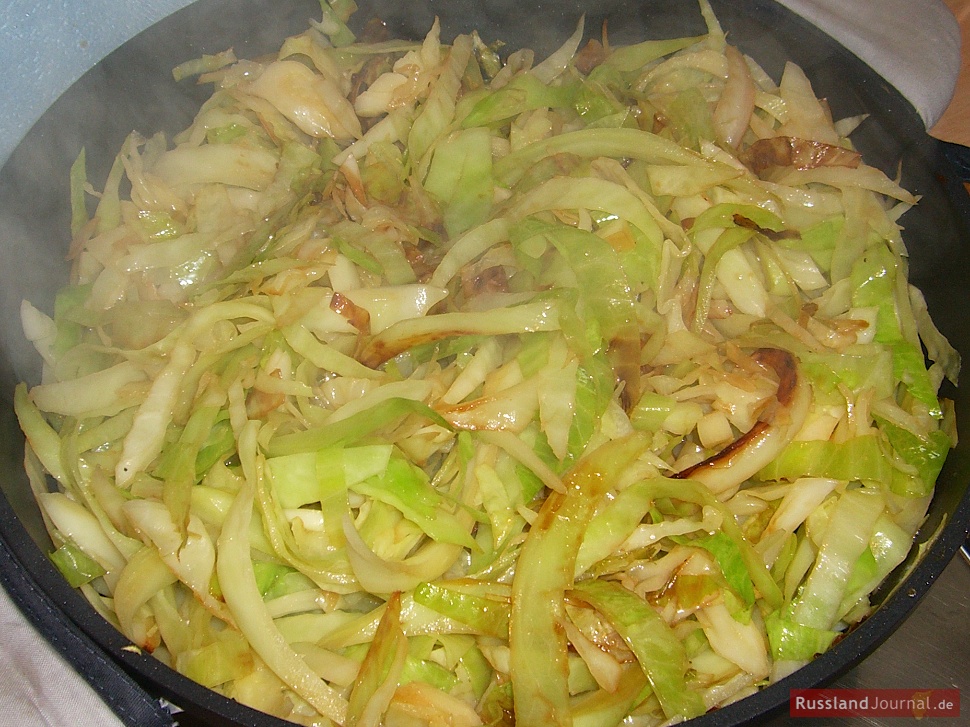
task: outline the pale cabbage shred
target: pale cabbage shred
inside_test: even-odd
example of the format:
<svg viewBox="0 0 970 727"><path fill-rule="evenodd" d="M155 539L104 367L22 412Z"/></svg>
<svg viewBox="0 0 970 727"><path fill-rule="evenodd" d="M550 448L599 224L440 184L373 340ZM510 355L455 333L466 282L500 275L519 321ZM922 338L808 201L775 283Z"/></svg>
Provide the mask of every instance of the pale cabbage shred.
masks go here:
<svg viewBox="0 0 970 727"><path fill-rule="evenodd" d="M133 643L201 684L260 710L303 724L501 724L661 725L740 698L800 667L869 612L868 595L908 554L954 432L950 405L936 398L943 377L955 380L960 359L930 323L920 293L909 286L898 218L917 200L882 173L861 163L846 136L860 119L834 123L799 68L789 63L778 85L729 44L705 2L706 35L580 51L583 27L543 64L521 49L502 61L475 33L441 44L436 23L423 42L355 43L345 23L351 7L324 4L324 22L285 42L277 58L240 62L229 52L182 66L216 88L191 126L173 140L129 138L100 195L86 184L83 155L73 169L73 276L50 317L25 302L24 329L45 359L43 383L17 392L17 411L28 439L26 465L55 543L57 565ZM84 194L98 197L97 214L87 219ZM925 369L920 335L938 361ZM744 436L740 447L695 468Z"/></svg>

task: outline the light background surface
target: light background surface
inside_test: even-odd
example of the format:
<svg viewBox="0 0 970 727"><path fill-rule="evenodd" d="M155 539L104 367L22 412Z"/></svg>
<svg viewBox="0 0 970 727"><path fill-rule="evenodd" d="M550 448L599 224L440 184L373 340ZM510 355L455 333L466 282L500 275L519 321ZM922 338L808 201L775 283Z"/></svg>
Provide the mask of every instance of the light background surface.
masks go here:
<svg viewBox="0 0 970 727"><path fill-rule="evenodd" d="M135 34L189 3L183 0L8 0L0 3L0 150L1 165L45 109L91 66ZM819 25L880 73L913 103L929 127L933 127L947 108L959 75L961 92L934 132L943 138L970 144L970 81L965 71L960 77L960 30L955 17L970 28L970 1L958 0L782 0L785 5ZM5 724L53 727L70 725L108 727L121 724L51 647L35 633L0 589L0 714ZM955 561L945 575L961 584L966 610L966 564ZM928 608L950 609L930 598ZM960 641L966 649L966 628Z"/></svg>

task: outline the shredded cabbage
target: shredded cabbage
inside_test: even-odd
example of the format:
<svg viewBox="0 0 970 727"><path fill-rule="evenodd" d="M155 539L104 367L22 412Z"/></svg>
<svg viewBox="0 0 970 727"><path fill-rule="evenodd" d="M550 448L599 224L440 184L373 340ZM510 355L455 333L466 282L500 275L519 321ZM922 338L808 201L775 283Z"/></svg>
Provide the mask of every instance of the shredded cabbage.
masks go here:
<svg viewBox="0 0 970 727"><path fill-rule="evenodd" d="M436 21L422 42L375 40L351 31L352 2L322 2L323 17L263 60L238 60L230 51L179 65L176 78L198 75L214 92L191 125L171 140L131 134L92 208L83 152L70 171L74 275L49 315L24 302L23 328L44 361L42 382L16 390L15 409L27 441L26 465L54 543L52 562L138 646L209 689L301 725L659 724L701 714L778 679L814 657L870 612L869 596L908 553L957 430L940 383L957 380L960 358L931 322L920 292L908 285L899 217L917 199L858 155L800 68L789 63L777 83L729 42L705 0L699 3L707 34L626 46L583 40L584 24L544 61L525 48L502 57L474 31L445 42Z"/></svg>

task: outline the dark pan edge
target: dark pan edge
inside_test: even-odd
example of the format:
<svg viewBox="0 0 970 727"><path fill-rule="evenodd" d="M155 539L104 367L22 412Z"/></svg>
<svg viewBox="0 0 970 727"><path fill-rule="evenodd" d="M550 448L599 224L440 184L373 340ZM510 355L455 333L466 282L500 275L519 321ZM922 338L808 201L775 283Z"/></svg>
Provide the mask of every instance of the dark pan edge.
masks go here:
<svg viewBox="0 0 970 727"><path fill-rule="evenodd" d="M81 637L110 645L112 658L146 687L161 690L167 698L189 695L212 725L222 720L209 706L228 717L251 724L272 726L288 724L226 700L172 672L151 658L119 651L126 641L99 617L76 592L70 589L39 551L35 542L21 525L6 499L0 505L0 517L5 527L0 537L4 548L13 556L16 565L40 574L36 582L3 576L3 584L15 592L17 603L29 614L60 611L69 613L67 625L78 627ZM764 716L784 706L789 689L816 685L830 681L854 666L890 635L909 614L956 552L966 535L970 514L970 494L965 492L949 513L949 524L905 581L906 590L898 589L875 614L854 630L852 637L792 676L737 704L728 706L691 722L698 725L727 725ZM947 189L951 193L950 202L967 215L966 192ZM773 4L758 2L758 6L771 9L775 16L802 19ZM955 171L941 163L932 172L957 177ZM3 360L4 375L10 367L9 361ZM26 599L18 586L29 589ZM7 404L7 392L3 392L3 404ZM180 11L171 21L181 17L185 11Z"/></svg>

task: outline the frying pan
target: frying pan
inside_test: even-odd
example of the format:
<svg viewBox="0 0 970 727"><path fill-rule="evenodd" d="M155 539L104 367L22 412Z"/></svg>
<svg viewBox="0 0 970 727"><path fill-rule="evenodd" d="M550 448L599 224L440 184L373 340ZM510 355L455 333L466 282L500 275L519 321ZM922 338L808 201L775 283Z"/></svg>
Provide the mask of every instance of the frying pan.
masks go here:
<svg viewBox="0 0 970 727"><path fill-rule="evenodd" d="M57 649L94 685L125 722L134 725L172 724L156 698L165 698L185 711L177 716L179 724L282 726L286 723L227 700L173 672L149 656L124 649L129 643L68 586L45 557L52 548L22 469L22 438L12 412L12 392L17 381L37 382L39 363L17 327L19 302L23 297L49 312L55 290L65 282L69 223L67 170L82 146L86 147L89 176L98 186L129 131L173 133L187 125L208 91L189 82L174 83L169 70L182 61L233 47L240 58L274 51L284 36L302 31L320 9L312 0L203 0L150 27L99 63L55 102L17 148L0 174L0 306L0 389L0 578L12 597ZM865 113L869 116L852 138L868 162L893 176L901 169L902 184L923 199L902 221L911 258L911 280L920 287L941 330L968 361L970 351L970 201L941 145L927 136L915 109L865 64L819 30L782 7L766 0L711 0L732 42L758 61L777 80L787 59L800 64L837 118ZM597 30L607 18L611 41L618 44L644 39L698 34L705 30L695 3L670 0L560 0L556 2L512 0L363 0L353 22L360 26L373 16L382 18L395 36L421 38L438 14L444 39L475 27L486 40L503 39L510 47L531 46L539 57L557 48L585 11L588 28ZM787 705L789 690L828 684L875 650L906 618L964 541L970 521L970 437L965 436L946 462L925 524L917 536L921 557L911 556L873 597L878 609L835 647L793 675L759 693L697 719L697 727L733 725L760 719ZM970 384L965 373L958 388L945 393L956 400L959 429L970 433Z"/></svg>

